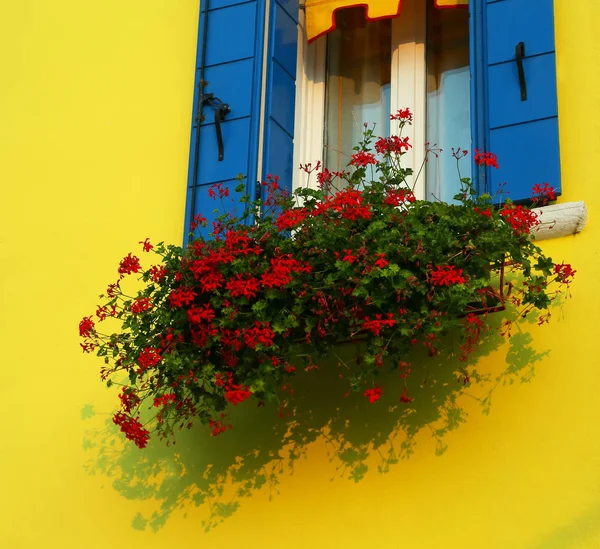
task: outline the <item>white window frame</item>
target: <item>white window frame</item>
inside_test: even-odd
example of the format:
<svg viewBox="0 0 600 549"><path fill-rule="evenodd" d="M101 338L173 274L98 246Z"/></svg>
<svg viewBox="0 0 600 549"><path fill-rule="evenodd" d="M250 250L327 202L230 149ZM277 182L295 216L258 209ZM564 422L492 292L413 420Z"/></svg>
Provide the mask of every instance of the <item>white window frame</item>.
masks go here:
<svg viewBox="0 0 600 549"><path fill-rule="evenodd" d="M403 166L413 168L415 178L422 166L414 191L417 199L424 199L426 191L424 166L426 133L426 65L425 60L426 2L407 2L403 6L401 15L392 21L391 109L392 113L401 108L409 107L414 115L413 125L405 127L403 136L408 136L413 146L403 158ZM319 38L309 45L306 36L304 14L301 10L299 24L294 148L294 165L296 169L301 164L323 162L325 107L326 55L326 36ZM306 185L306 173L294 169L293 189ZM313 177L309 185L317 185ZM392 122L392 132L395 130Z"/></svg>

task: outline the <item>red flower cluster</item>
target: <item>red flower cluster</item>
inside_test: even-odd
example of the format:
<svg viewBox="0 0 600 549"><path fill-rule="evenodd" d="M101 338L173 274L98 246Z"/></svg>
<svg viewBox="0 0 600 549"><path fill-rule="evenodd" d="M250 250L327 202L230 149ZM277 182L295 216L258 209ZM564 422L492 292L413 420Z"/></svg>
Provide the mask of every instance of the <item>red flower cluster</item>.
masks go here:
<svg viewBox="0 0 600 549"><path fill-rule="evenodd" d="M484 166L482 165L493 167L497 169L499 168L497 161L497 156L490 152L485 152L475 149L474 163L478 166Z"/></svg>
<svg viewBox="0 0 600 549"><path fill-rule="evenodd" d="M149 298L138 298L131 304L131 312L134 314L138 314L149 310L152 308L152 304Z"/></svg>
<svg viewBox="0 0 600 549"><path fill-rule="evenodd" d="M206 227L208 223L206 218L199 214L198 214L194 216L194 220L190 223L190 229L191 231L195 231L198 226Z"/></svg>
<svg viewBox="0 0 600 549"><path fill-rule="evenodd" d="M403 121L412 122L413 116L409 108L404 108L406 109L399 109L396 114L392 114L390 115L390 119L391 121L396 120Z"/></svg>
<svg viewBox="0 0 600 549"><path fill-rule="evenodd" d="M249 398L252 394L248 386L230 384L226 389L224 395L227 401L233 405L237 405Z"/></svg>
<svg viewBox="0 0 600 549"><path fill-rule="evenodd" d="M310 273L312 269L311 264L294 259L291 254L286 254L270 260L271 267L269 271L264 272L261 276L261 282L264 287L269 288L282 288L292 281L292 273Z"/></svg>
<svg viewBox="0 0 600 549"><path fill-rule="evenodd" d="M362 395L368 397L370 403L374 403L380 399L382 394L383 394L383 390L377 385L373 388L367 389Z"/></svg>
<svg viewBox="0 0 600 549"><path fill-rule="evenodd" d="M179 287L171 292L169 296L170 305L174 308L179 308L190 304L194 302L195 297L197 297L197 293L193 289L185 287Z"/></svg>
<svg viewBox="0 0 600 549"><path fill-rule="evenodd" d="M402 138L398 136L392 136L390 137L380 137L375 143L375 150L380 154L402 154L403 151L406 151L413 146L409 142L409 137Z"/></svg>
<svg viewBox="0 0 600 549"><path fill-rule="evenodd" d="M156 397L155 396L153 405L156 407L165 406L176 401L176 397L175 394L169 393L171 394L164 394L158 397Z"/></svg>
<svg viewBox="0 0 600 549"><path fill-rule="evenodd" d="M310 212L305 208L296 208L288 210L281 213L279 217L274 222L279 231L290 230L294 228L301 223L306 219Z"/></svg>
<svg viewBox="0 0 600 549"><path fill-rule="evenodd" d="M234 258L251 254L257 255L261 253L261 249L247 233L242 230L228 230L225 235L225 250L221 251L222 256L219 257L218 253L215 249L209 256L220 262L224 263L233 261Z"/></svg>
<svg viewBox="0 0 600 549"><path fill-rule="evenodd" d="M199 324L203 322L211 322L215 317L215 312L208 302L201 307L194 305L187 310L187 314L189 321L193 324Z"/></svg>
<svg viewBox="0 0 600 549"><path fill-rule="evenodd" d="M466 338L463 344L460 345L461 353L459 357L459 361L463 362L467 360L469 354L473 352L477 343L480 339L482 327L482 320L480 316L477 316L470 312L465 318L464 327L465 325Z"/></svg>
<svg viewBox="0 0 600 549"><path fill-rule="evenodd" d="M226 284L226 288L232 297L243 297L249 300L249 299L255 298L259 290L259 283L257 279L250 275L235 274Z"/></svg>
<svg viewBox="0 0 600 549"><path fill-rule="evenodd" d="M376 261L374 262L374 266L375 266L382 269L388 266L389 262L385 259L385 253L379 253L377 254L376 255Z"/></svg>
<svg viewBox="0 0 600 549"><path fill-rule="evenodd" d="M119 426L122 433L124 433L127 439L131 440L141 449L145 448L149 439L150 432L143 427L139 420L139 417L133 418L120 411L113 416L113 423Z"/></svg>
<svg viewBox="0 0 600 549"><path fill-rule="evenodd" d="M352 264L358 260L358 258L354 253L352 249L347 249L343 250L344 254L340 261L346 262ZM336 256L338 259L340 254L338 252L334 252Z"/></svg>
<svg viewBox="0 0 600 549"><path fill-rule="evenodd" d="M241 347L241 331L238 329L234 330L222 329L220 333L220 341L222 346L231 348L231 350L235 351L239 351Z"/></svg>
<svg viewBox="0 0 600 549"><path fill-rule="evenodd" d="M138 363L140 367L143 371L154 366L160 362L161 357L158 350L150 347L145 347L140 353L138 357Z"/></svg>
<svg viewBox="0 0 600 549"><path fill-rule="evenodd" d="M121 402L121 406L126 413L130 413L132 409L138 405L141 401L139 397L136 392L123 386L121 393L118 395Z"/></svg>
<svg viewBox="0 0 600 549"><path fill-rule="evenodd" d="M230 429L233 427L230 425L226 426L223 422L219 420L209 419L209 426L212 430L211 433L212 436L216 436L226 431L227 427ZM224 416L225 418L224 414L221 414L221 420Z"/></svg>
<svg viewBox="0 0 600 549"><path fill-rule="evenodd" d="M546 205L548 202L556 200L556 194L554 188L547 183L542 184L544 185L537 184L533 186L532 193L532 200L533 204Z"/></svg>
<svg viewBox="0 0 600 549"><path fill-rule="evenodd" d="M374 154L363 151L360 151L351 155L351 159L350 164L355 166L362 167L369 165L376 164L377 162Z"/></svg>
<svg viewBox="0 0 600 549"><path fill-rule="evenodd" d="M87 317L84 317L79 324L79 335L82 337L89 337L92 335L95 325L94 321L93 321L91 316Z"/></svg>
<svg viewBox="0 0 600 549"><path fill-rule="evenodd" d="M480 214L486 217L491 218L492 216L491 207L489 207L484 210L477 207L475 207L474 210L475 211Z"/></svg>
<svg viewBox="0 0 600 549"><path fill-rule="evenodd" d="M141 270L141 266L139 262L139 258L129 253L126 257L122 259L119 265L118 271L122 278L124 275L138 272Z"/></svg>
<svg viewBox="0 0 600 549"><path fill-rule="evenodd" d="M463 276L463 270L459 268L449 265L444 266L437 266L430 274L431 283L436 286L448 286L456 284L462 284L466 282L466 280Z"/></svg>
<svg viewBox="0 0 600 549"><path fill-rule="evenodd" d="M139 244L142 244L143 250L145 252L149 252L155 247L150 243L149 238L147 238L143 241L140 241Z"/></svg>
<svg viewBox="0 0 600 549"><path fill-rule="evenodd" d="M396 207L405 202L413 203L417 200L412 191L405 189L390 189L383 203Z"/></svg>
<svg viewBox="0 0 600 549"><path fill-rule="evenodd" d="M118 280L117 282L113 284L109 284L107 288L106 293L109 298L113 298L117 296L119 294L120 290L120 284Z"/></svg>
<svg viewBox="0 0 600 549"><path fill-rule="evenodd" d="M512 228L515 234L518 235L530 234L532 228L538 224L539 224L538 216L535 212L520 205L507 204L498 212Z"/></svg>
<svg viewBox="0 0 600 549"><path fill-rule="evenodd" d="M408 395L408 391L406 386L405 386L402 393L400 397L400 401L403 403L409 403L413 401L413 399Z"/></svg>
<svg viewBox="0 0 600 549"><path fill-rule="evenodd" d="M229 188L224 186L223 187L223 183L215 183L210 187L208 191L209 197L213 199L219 198L229 197Z"/></svg>
<svg viewBox="0 0 600 549"><path fill-rule="evenodd" d="M372 333L375 335L379 336L382 330L387 327L388 328L393 327L396 323L392 313L388 313L387 318L383 319L381 314L376 314L374 319L370 319L370 316L365 317L363 324L363 329Z"/></svg>
<svg viewBox="0 0 600 549"><path fill-rule="evenodd" d="M325 169L317 174L317 182L319 186L321 189L330 184L333 178L334 173L330 172L326 167Z"/></svg>
<svg viewBox="0 0 600 549"><path fill-rule="evenodd" d="M167 272L164 266L152 266L149 270L150 278L153 282L158 283L166 276Z"/></svg>
<svg viewBox="0 0 600 549"><path fill-rule="evenodd" d="M313 210L313 216L327 210L331 210L340 214L342 218L351 220L366 219L371 219L372 215L372 210L369 204L364 204L362 192L352 188L348 188L337 193L334 197L323 202L320 209Z"/></svg>
<svg viewBox="0 0 600 549"><path fill-rule="evenodd" d="M572 269L571 265L563 262L563 263L555 265L554 269L554 273L557 275L556 280L562 283L569 284L572 282L573 278L577 271Z"/></svg>
<svg viewBox="0 0 600 549"><path fill-rule="evenodd" d="M245 344L254 350L259 344L266 348L272 347L275 334L270 327L270 322L265 322L255 321L254 326L250 328L245 329L243 335Z"/></svg>

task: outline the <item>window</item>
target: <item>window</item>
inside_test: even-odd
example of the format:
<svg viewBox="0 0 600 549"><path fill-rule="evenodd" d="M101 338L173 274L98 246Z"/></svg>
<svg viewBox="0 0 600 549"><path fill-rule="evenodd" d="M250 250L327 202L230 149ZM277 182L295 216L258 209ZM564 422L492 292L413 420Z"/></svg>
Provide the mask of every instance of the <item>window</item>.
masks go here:
<svg viewBox="0 0 600 549"><path fill-rule="evenodd" d="M410 105L416 117L408 135L413 145L404 164L417 168L422 165L427 140L445 149L444 155L427 163L427 173L415 190L417 196L447 199L453 195L454 170L449 149L454 146L490 150L498 155L500 168L472 172L479 192L493 192L502 185L513 201L528 200L534 184L547 182L560 193L560 175L553 0L471 0L468 10L437 10L433 6L456 4L455 0L406 0L398 18L366 22L347 7L335 13L340 20L339 37L330 32L308 45L298 0L245 0L211 3L201 0L194 108L192 119L189 175L185 228L195 214L202 212L211 220L212 203L207 202L206 191L216 181L235 188L242 173L248 195L256 196L262 187L256 183L270 174L280 175L280 185L289 190L299 182L298 163L321 161L341 163L355 121L340 120L336 112L351 116L354 109L358 128L363 120L377 122L382 133L388 132L383 114ZM230 110L218 129L209 97L215 97L228 104ZM399 1L382 1L376 4L390 10ZM317 1L318 5L344 3L344 0ZM469 175L469 162L464 162L462 175ZM219 143L225 153L220 161Z"/></svg>
<svg viewBox="0 0 600 549"><path fill-rule="evenodd" d="M341 171L345 169L353 148L362 137L363 123L375 124L378 132L385 136L389 135L390 128L389 119L391 91L392 19L386 19L369 22L365 20L362 8L353 8L338 13L336 29L327 37L325 88L325 115L323 135L324 148L323 153L323 163L330 171Z"/></svg>
<svg viewBox="0 0 600 549"><path fill-rule="evenodd" d="M415 112L415 124L412 129L411 141L414 146L404 160L418 173L423 163L426 144L448 151L437 157L432 153L417 182L416 196L450 200L460 186L455 162L450 153L452 147L470 149L469 19L467 10L437 10L431 2L406 2L399 17L367 21L363 8L347 8L336 13L336 29L305 47L299 68L298 109L297 157L299 162L319 159L331 170L341 171L347 165L353 148L361 137L364 123L376 124L376 134L387 136L390 132L389 113L407 105ZM463 176L470 176L470 164L467 159L461 167Z"/></svg>

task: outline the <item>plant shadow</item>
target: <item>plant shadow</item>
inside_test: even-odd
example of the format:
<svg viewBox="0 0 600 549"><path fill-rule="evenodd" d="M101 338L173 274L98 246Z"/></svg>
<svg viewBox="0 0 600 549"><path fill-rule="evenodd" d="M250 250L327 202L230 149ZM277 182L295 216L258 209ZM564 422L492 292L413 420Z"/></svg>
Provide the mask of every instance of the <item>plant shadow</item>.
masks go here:
<svg viewBox="0 0 600 549"><path fill-rule="evenodd" d="M276 497L281 476L294 473L294 465L318 439L324 442L328 451L332 479L346 479L356 482L375 472L384 474L401 461L413 455L418 434L425 430L434 438L438 456L446 451L445 435L467 421L467 414L459 398L462 393L470 394L475 387L481 396L474 396L485 413L489 413L495 389L501 385L529 382L534 375L536 366L548 353L535 351L530 334L520 332L513 335L506 346L505 369L499 374L477 372L477 365L481 358L505 349L506 339L498 333L502 315L497 315L496 325L465 363L441 355L431 358L418 351L410 358L413 370L406 380L393 373L382 373L376 381L385 391L380 400L372 404L360 393L349 393L343 364L356 350L351 344L341 348L339 357L321 363L318 370L300 372L293 384L293 395L283 406L272 403L260 408L247 401L233 408L231 415L232 430L212 438L207 427L202 426L177 433L177 443L170 446L154 439L144 451L124 440L109 416L104 422L89 403L82 408L82 419L100 421L97 427L88 431L83 443L90 456L84 465L87 473L107 477L121 496L130 500L149 501L153 510L148 517L139 513L131 520L135 529L159 530L174 512L196 507L204 507L203 527L207 532L235 513L246 499L259 492L268 494L269 499ZM405 383L413 402L399 402Z"/></svg>

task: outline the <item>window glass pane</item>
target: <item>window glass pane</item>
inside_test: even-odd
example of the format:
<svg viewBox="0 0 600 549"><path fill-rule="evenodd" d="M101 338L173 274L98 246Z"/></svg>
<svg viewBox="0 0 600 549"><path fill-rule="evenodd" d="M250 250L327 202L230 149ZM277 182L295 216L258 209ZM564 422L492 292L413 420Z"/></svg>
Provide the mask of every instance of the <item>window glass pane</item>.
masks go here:
<svg viewBox="0 0 600 549"><path fill-rule="evenodd" d="M327 168L333 171L342 171L349 162L352 149L361 138L364 128L363 123L376 124L376 134L385 136L389 135L391 52L391 19L366 21L363 7L340 10L336 15L336 29L329 34L327 49L327 66L324 163Z"/></svg>
<svg viewBox="0 0 600 549"><path fill-rule="evenodd" d="M444 151L437 159L433 154L428 155L426 174L427 199L437 198L446 201L451 201L453 196L459 191L460 183L455 160L452 156L452 147L468 150L470 155L460 162L461 177L471 177L470 95L469 58L469 15L467 10L457 9L435 9L429 3L427 13L426 54L427 76L427 140L431 145L435 144Z"/></svg>

